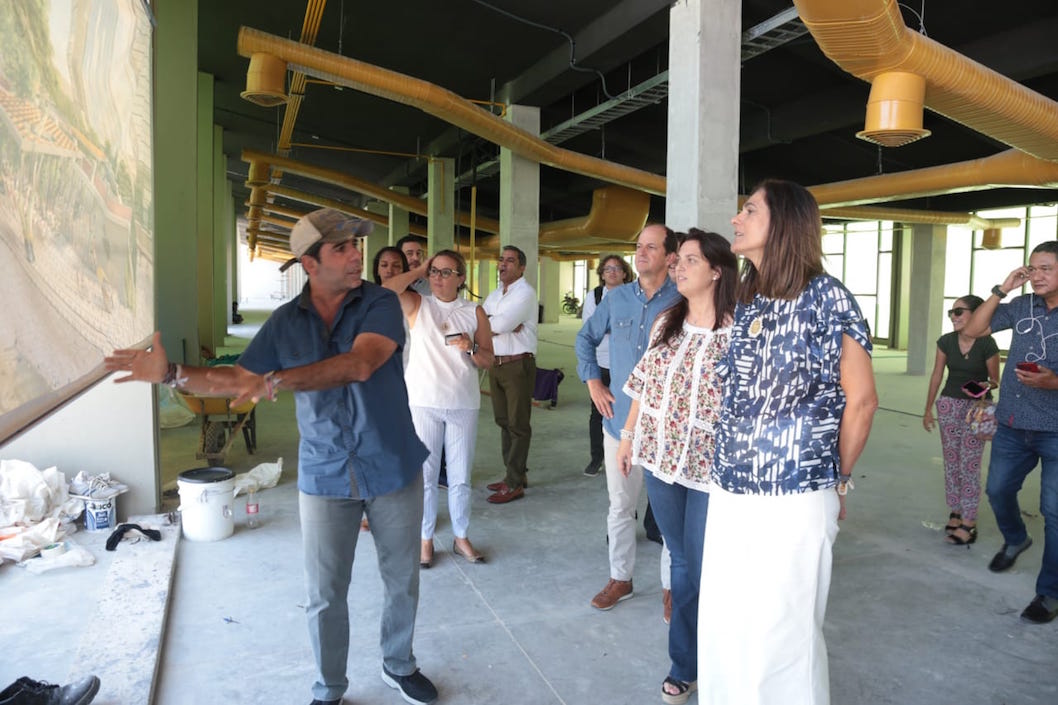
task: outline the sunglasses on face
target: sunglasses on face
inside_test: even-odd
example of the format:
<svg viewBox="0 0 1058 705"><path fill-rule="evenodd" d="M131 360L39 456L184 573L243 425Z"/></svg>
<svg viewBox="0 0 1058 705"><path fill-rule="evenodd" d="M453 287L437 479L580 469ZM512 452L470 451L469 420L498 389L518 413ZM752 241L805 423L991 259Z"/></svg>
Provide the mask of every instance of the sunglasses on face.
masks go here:
<svg viewBox="0 0 1058 705"><path fill-rule="evenodd" d="M428 271L428 276L432 277L439 276L443 279L447 279L460 273L450 268L440 269L430 267Z"/></svg>
<svg viewBox="0 0 1058 705"><path fill-rule="evenodd" d="M957 317L962 315L970 310L970 309L963 307L955 307L950 310L947 313L949 317Z"/></svg>

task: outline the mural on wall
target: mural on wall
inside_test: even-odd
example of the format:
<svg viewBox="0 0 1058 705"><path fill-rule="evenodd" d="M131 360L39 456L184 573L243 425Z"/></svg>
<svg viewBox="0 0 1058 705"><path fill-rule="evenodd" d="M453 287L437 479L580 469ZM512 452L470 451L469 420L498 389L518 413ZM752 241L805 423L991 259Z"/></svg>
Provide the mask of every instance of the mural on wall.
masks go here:
<svg viewBox="0 0 1058 705"><path fill-rule="evenodd" d="M93 371L107 351L143 340L153 328L153 247L151 81L152 27L142 0L21 0L0 4L0 331L0 418L42 396L62 397L62 389Z"/></svg>

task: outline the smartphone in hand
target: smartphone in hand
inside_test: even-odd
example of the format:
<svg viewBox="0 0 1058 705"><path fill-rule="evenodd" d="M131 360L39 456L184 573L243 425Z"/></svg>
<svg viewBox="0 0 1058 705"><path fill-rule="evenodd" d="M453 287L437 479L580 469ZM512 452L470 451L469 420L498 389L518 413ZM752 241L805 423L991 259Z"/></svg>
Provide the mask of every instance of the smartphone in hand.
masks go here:
<svg viewBox="0 0 1058 705"><path fill-rule="evenodd" d="M1038 373L1040 369L1038 364L1033 362L1023 362L1025 361L1016 363L1016 369L1021 370L1027 372Z"/></svg>
<svg viewBox="0 0 1058 705"><path fill-rule="evenodd" d="M972 398L981 398L989 391L989 387L978 382L974 381L969 381L962 386L962 391Z"/></svg>
<svg viewBox="0 0 1058 705"><path fill-rule="evenodd" d="M463 333L454 333L450 334L445 334L445 345L451 345L457 341L462 337Z"/></svg>

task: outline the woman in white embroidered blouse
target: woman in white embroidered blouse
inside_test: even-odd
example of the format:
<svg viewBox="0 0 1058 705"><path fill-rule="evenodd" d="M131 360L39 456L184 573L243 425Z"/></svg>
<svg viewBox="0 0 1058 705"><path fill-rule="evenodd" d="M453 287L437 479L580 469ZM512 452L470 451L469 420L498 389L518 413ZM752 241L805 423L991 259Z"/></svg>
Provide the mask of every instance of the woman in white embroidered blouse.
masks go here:
<svg viewBox="0 0 1058 705"><path fill-rule="evenodd" d="M714 368L726 352L733 309L737 262L726 239L717 234L692 229L682 240L674 276L681 299L657 318L652 337L653 343L634 369L623 389L633 399L618 450L618 465L627 476L633 464L643 465L649 500L671 556L672 615L669 630L670 669L661 687L663 701L671 705L684 704L696 687L698 604L703 543L709 498L708 489L713 450L713 426L718 422L723 392Z"/></svg>

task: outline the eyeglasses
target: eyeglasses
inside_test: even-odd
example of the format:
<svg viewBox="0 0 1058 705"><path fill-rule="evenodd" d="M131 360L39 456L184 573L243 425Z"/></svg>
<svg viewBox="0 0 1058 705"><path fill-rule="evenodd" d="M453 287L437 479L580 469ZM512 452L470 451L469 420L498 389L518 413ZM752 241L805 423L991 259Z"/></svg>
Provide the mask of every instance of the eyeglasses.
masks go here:
<svg viewBox="0 0 1058 705"><path fill-rule="evenodd" d="M606 266L602 268L602 273L623 273L623 268L619 266Z"/></svg>
<svg viewBox="0 0 1058 705"><path fill-rule="evenodd" d="M970 309L963 307L955 307L947 312L949 317L957 317L962 315L970 310Z"/></svg>
<svg viewBox="0 0 1058 705"><path fill-rule="evenodd" d="M455 270L449 268L441 269L430 267L428 271L428 276L432 277L439 276L443 279L447 279L455 275L461 274Z"/></svg>

